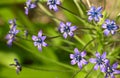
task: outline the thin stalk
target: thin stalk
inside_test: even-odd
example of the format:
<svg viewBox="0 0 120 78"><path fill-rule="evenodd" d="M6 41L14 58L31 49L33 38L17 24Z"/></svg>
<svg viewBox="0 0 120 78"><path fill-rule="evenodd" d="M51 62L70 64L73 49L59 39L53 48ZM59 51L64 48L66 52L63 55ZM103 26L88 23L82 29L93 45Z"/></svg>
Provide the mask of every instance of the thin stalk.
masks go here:
<svg viewBox="0 0 120 78"><path fill-rule="evenodd" d="M84 14L82 10L77 1L78 0L73 0L75 4L78 9L80 15L83 15Z"/></svg>
<svg viewBox="0 0 120 78"><path fill-rule="evenodd" d="M84 51L89 44L93 42L96 38L94 38L88 42L83 48L81 51Z"/></svg>
<svg viewBox="0 0 120 78"><path fill-rule="evenodd" d="M43 71L52 72L74 72L74 70L52 70L50 69L40 68L29 66L25 66L25 67L35 70Z"/></svg>
<svg viewBox="0 0 120 78"><path fill-rule="evenodd" d="M69 10L59 5L56 5L63 9L76 16L77 18L78 16L81 20L85 20L85 19L80 17L80 16Z"/></svg>
<svg viewBox="0 0 120 78"><path fill-rule="evenodd" d="M91 7L90 1L88 0L86 0L89 8Z"/></svg>
<svg viewBox="0 0 120 78"><path fill-rule="evenodd" d="M92 68L87 74L84 78L88 78L89 74L93 71L94 67L94 65Z"/></svg>
<svg viewBox="0 0 120 78"><path fill-rule="evenodd" d="M32 52L34 51L29 48L24 47L24 46L19 43L16 42L15 44L29 52L31 52L32 54L40 59L45 60L43 61L48 61L52 63L56 63L54 64L67 68L73 70L77 70L75 68L71 66L64 63L62 63L58 61L56 61L52 59L50 59L44 56L34 52L34 53Z"/></svg>

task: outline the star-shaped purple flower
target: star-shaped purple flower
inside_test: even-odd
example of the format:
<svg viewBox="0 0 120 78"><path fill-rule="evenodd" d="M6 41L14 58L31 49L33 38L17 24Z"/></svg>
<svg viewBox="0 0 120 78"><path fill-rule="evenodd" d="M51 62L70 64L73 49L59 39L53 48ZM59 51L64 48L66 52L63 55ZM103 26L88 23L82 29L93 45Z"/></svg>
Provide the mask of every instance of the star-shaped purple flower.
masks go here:
<svg viewBox="0 0 120 78"><path fill-rule="evenodd" d="M74 31L78 28L75 26L71 26L71 22L66 22L66 24L65 24L62 22L61 21L59 28L59 30L62 34L63 32L63 37L66 39L68 35L72 37L73 36L74 36L73 30Z"/></svg>
<svg viewBox="0 0 120 78"><path fill-rule="evenodd" d="M48 0L47 3L48 6L49 4L49 9L52 10L53 8L54 11L58 11L57 5L60 5L60 1L58 0Z"/></svg>
<svg viewBox="0 0 120 78"><path fill-rule="evenodd" d="M90 21L95 20L93 21L99 22L100 18L102 18L104 16L101 14L102 8L101 6L97 8L93 6L92 6L88 12L87 15L89 16L88 19Z"/></svg>
<svg viewBox="0 0 120 78"><path fill-rule="evenodd" d="M30 9L32 9L36 7L36 3L31 1L32 0L27 0L25 10L25 14L28 15Z"/></svg>
<svg viewBox="0 0 120 78"><path fill-rule="evenodd" d="M105 71L106 69L105 74L106 72L105 78L110 78L108 77L113 78L115 78L114 74L120 74L120 70L116 70L116 69L118 65L118 63L114 63L111 67L109 63L106 64L106 68Z"/></svg>
<svg viewBox="0 0 120 78"><path fill-rule="evenodd" d="M47 45L48 44L43 41L46 39L46 36L42 36L42 31L41 29L38 33L38 37L33 35L32 38L32 39L34 42L34 46L37 46L39 51L42 51L42 46L46 47Z"/></svg>
<svg viewBox="0 0 120 78"><path fill-rule="evenodd" d="M108 18L106 21L105 19L105 22L102 26L102 28L106 29L104 30L104 34L107 36L110 34L108 33L115 34L116 30L119 28L116 24L115 21L112 20L111 22Z"/></svg>
<svg viewBox="0 0 120 78"><path fill-rule="evenodd" d="M10 47L11 46L13 41L15 40L15 38L16 34L20 31L18 30L16 30L16 26L13 26L10 30L8 34L6 36L7 41L8 39L7 43Z"/></svg>
<svg viewBox="0 0 120 78"><path fill-rule="evenodd" d="M72 66L73 65L77 63L79 68L81 69L82 67L82 65L84 65L88 63L84 58L86 56L86 52L85 51L81 52L79 52L79 51L76 47L74 50L74 54L70 54L70 59L72 59L71 62Z"/></svg>
<svg viewBox="0 0 120 78"><path fill-rule="evenodd" d="M100 57L100 53L98 52L96 52L95 56L96 54L96 58L91 58L88 60L92 63L93 63L97 64L94 66L94 70L98 70L98 67L100 67L101 72L104 72L105 67L105 63L106 64L109 62L107 58L106 60L106 52L104 52Z"/></svg>

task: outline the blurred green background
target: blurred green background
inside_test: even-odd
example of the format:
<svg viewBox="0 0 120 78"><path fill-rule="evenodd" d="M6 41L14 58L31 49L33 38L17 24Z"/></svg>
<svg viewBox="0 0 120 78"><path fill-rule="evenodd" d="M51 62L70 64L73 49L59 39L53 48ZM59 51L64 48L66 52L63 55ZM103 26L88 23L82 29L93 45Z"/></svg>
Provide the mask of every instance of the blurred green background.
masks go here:
<svg viewBox="0 0 120 78"><path fill-rule="evenodd" d="M88 10L88 6L86 2L86 0L84 2L80 2L83 0L61 0L62 4L61 5L81 17L79 18L65 10L59 7L59 11L55 13L55 12L49 10L47 5L46 4L46 0L41 0L41 4L39 2L37 8L34 9L29 11L29 15L27 16L25 15L24 10L26 0L0 0L0 78L70 78L80 69L76 66L78 65L71 66L70 61L69 54L73 53L74 48L76 47L80 50L91 40L92 40L94 36L93 34L94 34L92 30L78 30L74 33L76 34L74 38L68 38L66 41L64 38L60 37L55 38L46 40L46 42L50 45L47 47L43 48L43 51L41 52L38 51L37 47L34 46L32 41L29 41L26 39L33 40L31 39L32 35L37 35L37 34L39 30L43 30L44 35L47 35L47 37L54 37L59 35L61 36L57 30L57 28L59 25L60 19L63 21L69 21L80 28L89 27L87 28L91 28L95 25L93 23L89 23L87 20L87 15L86 11ZM111 63L112 63L116 61L119 62L120 56L119 40L118 42L116 39L120 39L119 33L115 36L108 38L104 40L103 36L101 31L101 33L95 34L95 36L98 36L98 40L95 40L95 42L86 47L87 55L86 59L88 60L90 57L94 57L94 53L97 51L101 52L105 51L109 52L107 58L111 59ZM106 6L104 9L103 13L104 15L104 19L108 18L115 19L118 25L120 23L119 14L120 4L119 6L120 1L118 0L114 0L114 2L107 0L105 4L104 0L103 0L90 0L91 5L100 6ZM13 44L12 47L8 47L6 43L5 37L9 30L9 27L8 20L16 18L17 20L17 29L21 30L20 31L18 35L23 38L16 38L16 40ZM84 78L87 74L92 68L94 64L89 64L83 68L75 77L76 78ZM14 58L17 58L20 62L22 66L23 69L18 76L16 73L16 71L14 67L9 66L9 64L14 63ZM101 71L95 71L91 70L93 71L89 74L88 78L104 78L104 74L99 72ZM28 38L27 39L22 35L24 34L24 30L28 30L29 32ZM104 41L106 41L106 43L110 43L107 47L104 43ZM108 42L109 41L113 41L116 40L116 42L112 43ZM119 78L120 76L118 75L115 77ZM84 20L80 18L85 18L86 20ZM97 43L97 48L96 46Z"/></svg>

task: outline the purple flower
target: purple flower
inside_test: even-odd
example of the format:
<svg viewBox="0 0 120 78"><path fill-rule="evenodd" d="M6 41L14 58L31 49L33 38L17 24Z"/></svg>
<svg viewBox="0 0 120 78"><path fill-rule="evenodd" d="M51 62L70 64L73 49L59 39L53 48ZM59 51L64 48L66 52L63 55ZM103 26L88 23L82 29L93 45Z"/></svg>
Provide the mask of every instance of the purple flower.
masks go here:
<svg viewBox="0 0 120 78"><path fill-rule="evenodd" d="M96 52L95 56L96 54L96 58L91 58L88 60L92 63L93 63L97 64L94 66L94 70L98 70L98 67L100 67L101 71L104 72L105 66L105 64L109 62L107 58L106 60L106 52L104 52L100 57L100 53Z"/></svg>
<svg viewBox="0 0 120 78"><path fill-rule="evenodd" d="M72 65L76 64L77 63L78 63L78 67L81 68L82 68L83 63L84 65L88 63L84 58L86 56L86 52L85 51L81 52L79 52L79 51L76 47L74 50L74 54L70 54L70 59L72 59L71 62Z"/></svg>
<svg viewBox="0 0 120 78"><path fill-rule="evenodd" d="M36 3L34 2L33 4L31 0L27 0L25 10L25 14L28 15L30 9L32 9L36 7Z"/></svg>
<svg viewBox="0 0 120 78"><path fill-rule="evenodd" d="M104 33L107 37L109 33L114 34L115 34L116 30L119 28L113 20L111 22L108 18L106 21L105 19L105 22L102 26L102 28L106 29L104 31Z"/></svg>
<svg viewBox="0 0 120 78"><path fill-rule="evenodd" d="M118 63L114 63L111 67L109 63L108 64L107 62L105 71L106 75L105 78L110 78L108 77L113 78L115 78L114 74L120 74L120 70L116 70L116 69L118 65Z"/></svg>
<svg viewBox="0 0 120 78"><path fill-rule="evenodd" d="M47 45L48 44L43 41L46 39L46 36L42 36L42 31L41 29L38 33L38 37L33 35L32 38L32 39L34 42L34 46L37 46L39 51L42 51L42 46L46 47Z"/></svg>
<svg viewBox="0 0 120 78"><path fill-rule="evenodd" d="M62 34L63 32L63 37L66 39L68 35L72 37L73 36L74 36L73 30L74 31L78 28L75 26L71 26L71 22L68 22L65 24L62 22L61 21L59 29Z"/></svg>
<svg viewBox="0 0 120 78"><path fill-rule="evenodd" d="M14 27L15 25L16 27L16 19L13 19L8 21L10 25L10 28Z"/></svg>
<svg viewBox="0 0 120 78"><path fill-rule="evenodd" d="M60 5L60 1L58 0L48 0L47 5L49 5L49 9L51 10L52 8L54 11L58 11L57 5Z"/></svg>
<svg viewBox="0 0 120 78"><path fill-rule="evenodd" d="M10 30L8 34L6 36L7 41L8 39L7 43L10 47L11 46L13 41L15 40L15 38L16 34L20 31L18 30L16 30L16 26L13 26Z"/></svg>
<svg viewBox="0 0 120 78"><path fill-rule="evenodd" d="M93 21L99 22L100 18L102 18L104 16L101 14L102 8L101 6L97 8L93 6L92 6L88 12L87 15L89 16L88 19L90 21L95 20Z"/></svg>

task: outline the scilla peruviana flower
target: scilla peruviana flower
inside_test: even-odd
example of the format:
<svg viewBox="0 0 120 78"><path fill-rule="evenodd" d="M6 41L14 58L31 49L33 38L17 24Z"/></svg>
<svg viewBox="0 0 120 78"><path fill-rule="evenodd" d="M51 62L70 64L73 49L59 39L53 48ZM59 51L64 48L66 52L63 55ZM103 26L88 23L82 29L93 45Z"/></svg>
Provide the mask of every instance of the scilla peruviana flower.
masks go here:
<svg viewBox="0 0 120 78"><path fill-rule="evenodd" d="M111 67L109 63L106 64L105 73L106 73L105 78L110 78L108 77L112 78L115 78L114 74L115 75L116 74L120 74L120 70L116 70L116 69L118 65L117 61L116 63L114 63Z"/></svg>
<svg viewBox="0 0 120 78"><path fill-rule="evenodd" d="M25 8L25 14L28 15L30 9L32 9L36 7L36 2L32 2L31 0L27 0Z"/></svg>
<svg viewBox="0 0 120 78"><path fill-rule="evenodd" d="M68 35L72 37L73 36L74 36L73 30L74 31L78 28L75 26L71 26L71 22L66 22L66 24L65 24L62 22L61 21L59 28L59 30L62 34L63 32L63 37L66 39Z"/></svg>
<svg viewBox="0 0 120 78"><path fill-rule="evenodd" d="M15 37L18 32L19 34L19 30L16 30L16 26L14 26L10 28L9 32L6 36L7 41L8 39L7 43L10 47L11 46L13 41L15 40Z"/></svg>
<svg viewBox="0 0 120 78"><path fill-rule="evenodd" d="M116 24L115 21L111 20L113 21L108 20L110 19L106 19L104 25L103 23L102 28L106 29L104 31L104 33L107 37L109 34L110 32L112 35L115 34L116 30L119 28Z"/></svg>
<svg viewBox="0 0 120 78"><path fill-rule="evenodd" d="M53 8L54 11L58 11L58 9L57 5L60 5L60 1L58 0L48 0L47 3L48 6L49 4L49 9L52 10Z"/></svg>
<svg viewBox="0 0 120 78"><path fill-rule="evenodd" d="M46 47L47 45L48 44L43 41L46 39L46 36L42 36L42 31L41 29L38 33L38 36L33 35L32 38L32 39L34 42L34 46L37 46L39 51L42 51L42 46Z"/></svg>
<svg viewBox="0 0 120 78"><path fill-rule="evenodd" d="M98 67L100 67L101 72L104 72L105 68L105 66L109 61L110 60L106 59L106 52L104 52L100 57L100 53L98 52L96 52L95 56L97 57L95 58L91 58L90 57L89 62L97 64L94 66L94 70L98 70Z"/></svg>
<svg viewBox="0 0 120 78"><path fill-rule="evenodd" d="M100 18L102 18L104 16L101 14L102 8L101 6L97 8L93 6L92 6L88 12L87 13L88 17L89 15L88 20L90 21L94 20L95 22L99 22Z"/></svg>
<svg viewBox="0 0 120 78"><path fill-rule="evenodd" d="M73 65L77 63L79 68L81 69L83 65L87 64L88 62L83 58L86 56L86 52L85 51L81 52L79 52L79 51L76 47L74 50L74 54L70 54L70 59L72 59L71 62L72 66Z"/></svg>

